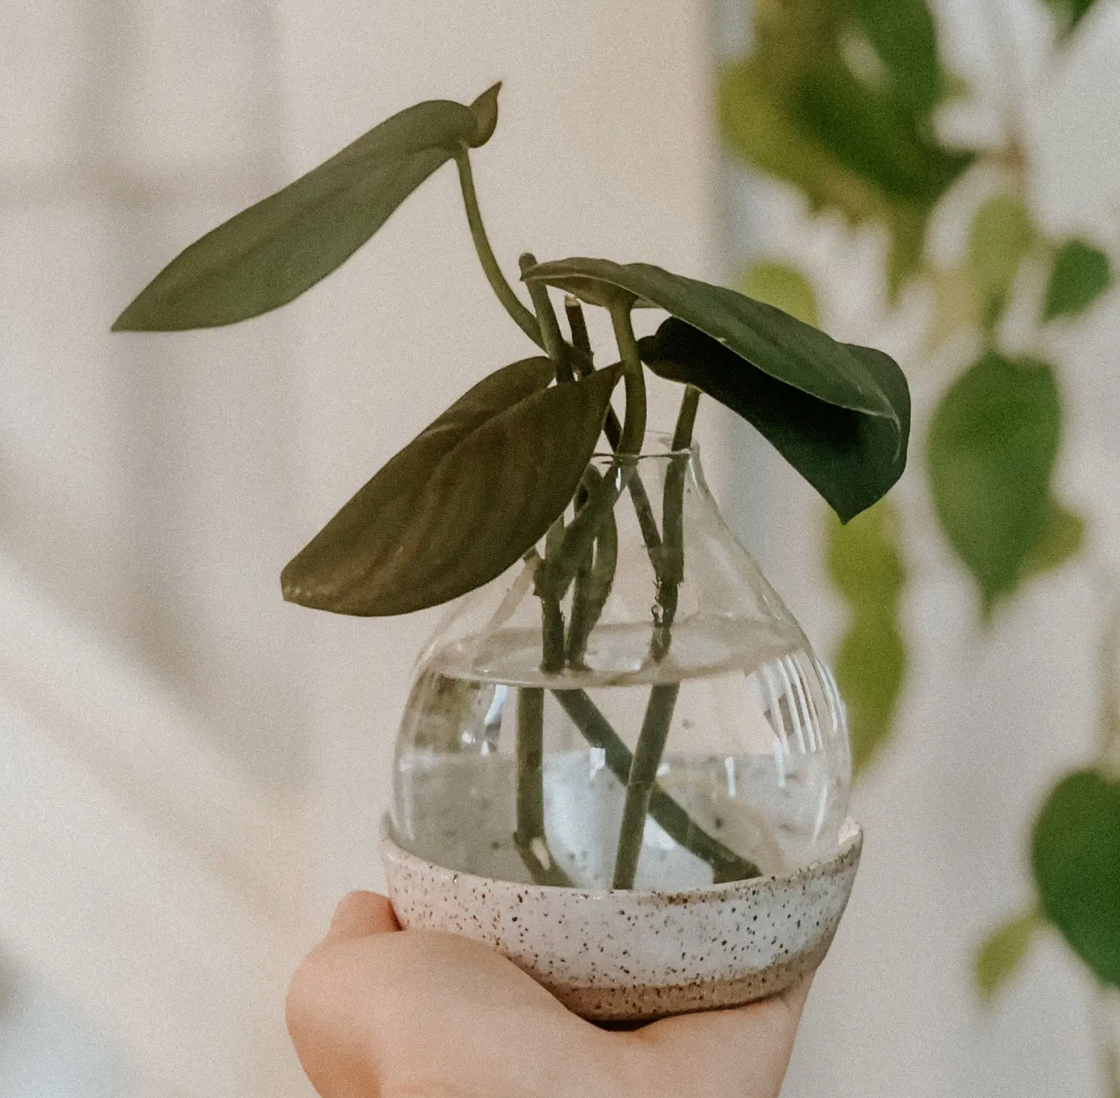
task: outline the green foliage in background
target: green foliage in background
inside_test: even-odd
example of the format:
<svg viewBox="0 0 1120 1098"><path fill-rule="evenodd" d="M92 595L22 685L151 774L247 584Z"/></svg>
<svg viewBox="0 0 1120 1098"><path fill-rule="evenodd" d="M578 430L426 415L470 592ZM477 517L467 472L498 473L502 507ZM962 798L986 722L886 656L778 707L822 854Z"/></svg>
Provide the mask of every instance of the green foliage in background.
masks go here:
<svg viewBox="0 0 1120 1098"><path fill-rule="evenodd" d="M1058 450L1061 412L1053 369L1032 361L1013 361L992 350L956 380L944 393L931 423L927 446L927 465L937 514L947 538L980 587L982 612L987 617L998 600L1012 593L1023 577L1025 563L1040 542L1045 522L1049 518L1050 482Z"/></svg>
<svg viewBox="0 0 1120 1098"><path fill-rule="evenodd" d="M1111 288L1114 276L1108 254L1084 239L1049 240L1024 201L1026 164L1016 134L1002 148L952 148L938 137L933 115L947 97L965 90L946 64L927 0L755 0L751 52L723 68L719 88L719 109L726 146L746 164L797 190L813 211L840 214L850 225L875 224L888 234L886 285L893 296L911 279L931 287L935 310L926 344L933 350L961 330L978 334L982 350L937 396L926 441L926 468L936 519L949 547L976 584L980 620L985 621L1034 576L1062 566L1081 551L1086 523L1055 496L1052 481L1061 443L1063 415L1058 371L1039 354L1009 353L1000 343L1001 322L1020 289L1020 275L1027 260L1049 268L1037 325L1075 322ZM988 999L1007 981L1043 923L1055 927L1101 982L1120 984L1120 787L1110 775L1120 766L1120 702L1108 703L1101 752L1090 769L1073 774L1054 789L1033 826L1032 862L1040 913L1016 916L984 942L974 961L978 987ZM828 573L848 609L848 625L836 658L837 678L849 708L856 773L882 752L891 734L909 662L899 613L907 582L898 505L884 500L845 527L830 519L827 531ZM935 268L924 250L931 216L954 184L975 164L1006 183L971 214L965 257L956 269ZM766 259L744 276L752 295L805 318L818 315L812 286L799 270ZM1092 0L1047 0L1059 23L1061 49L1092 7ZM1102 665L1103 688L1113 697L1120 640Z"/></svg>
<svg viewBox="0 0 1120 1098"><path fill-rule="evenodd" d="M927 220L940 198L973 159L972 153L942 148L935 138L931 116L947 90L938 55L935 27L924 0L756 0L754 17L755 45L750 55L725 69L719 87L720 117L729 147L749 163L797 187L815 207L836 210L855 223L872 220L886 226L891 238L889 282L894 291L919 268Z"/></svg>
<svg viewBox="0 0 1120 1098"><path fill-rule="evenodd" d="M1102 981L1120 987L1120 785L1095 771L1089 770L1069 775L1053 790L1036 821L1033 833L1031 855L1043 912Z"/></svg>
<svg viewBox="0 0 1120 1098"><path fill-rule="evenodd" d="M853 773L859 775L886 743L893 725L908 664L908 655L899 622L900 601L906 581L897 508L885 499L844 527L831 520L828 525L828 574L847 605L850 620L835 659L835 673L848 710L851 732Z"/></svg>
<svg viewBox="0 0 1120 1098"><path fill-rule="evenodd" d="M1013 918L991 934L978 950L974 962L974 973L982 998L989 1003L1014 975L1027 953L1042 922L1038 913L1031 912Z"/></svg>
<svg viewBox="0 0 1120 1098"><path fill-rule="evenodd" d="M1107 255L1092 245L1077 239L1066 242L1057 254L1045 298L1044 319L1048 320L1061 316L1076 316L1093 304L1112 284L1110 261Z"/></svg>

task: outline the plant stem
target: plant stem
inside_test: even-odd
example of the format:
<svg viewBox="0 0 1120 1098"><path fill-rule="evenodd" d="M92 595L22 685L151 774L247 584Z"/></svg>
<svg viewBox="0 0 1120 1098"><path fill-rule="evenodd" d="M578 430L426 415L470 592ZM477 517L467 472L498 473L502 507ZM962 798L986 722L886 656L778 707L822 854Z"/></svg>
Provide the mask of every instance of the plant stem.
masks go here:
<svg viewBox="0 0 1120 1098"><path fill-rule="evenodd" d="M653 684L635 752L631 761L612 886L616 889L631 889L634 885L651 797L680 687L678 682Z"/></svg>
<svg viewBox="0 0 1120 1098"><path fill-rule="evenodd" d="M673 452L667 472L663 498L663 543L658 558L656 599L653 630L650 642L650 659L655 664L660 664L669 652L678 600L679 586L683 579L683 505L688 456L700 393L689 385L685 390L672 443ZM614 888L632 888L636 877L652 786L660 765L671 726L680 687L680 682L656 684L652 686L629 776L614 875Z"/></svg>
<svg viewBox="0 0 1120 1098"><path fill-rule="evenodd" d="M556 379L561 383L575 380L571 363L571 349L562 336L557 318L550 299L547 286L543 283L529 282L528 291L533 304L545 351L555 365ZM536 258L530 253L524 253L518 261L522 273L536 265Z"/></svg>
<svg viewBox="0 0 1120 1098"><path fill-rule="evenodd" d="M691 447L694 428L700 394L700 390L691 385L686 385L671 444L673 452L685 451Z"/></svg>
<svg viewBox="0 0 1120 1098"><path fill-rule="evenodd" d="M631 321L632 302L617 296L610 304L610 313L620 355L625 373L626 411L623 429L618 448L618 454L637 456L641 452L646 426L646 397L644 373L637 342Z"/></svg>
<svg viewBox="0 0 1120 1098"><path fill-rule="evenodd" d="M655 783L649 801L649 815L674 841L711 866L716 883L750 878L760 874L759 869L698 826L676 800ZM581 689L552 690L553 695L590 745L603 751L606 766L617 779L625 785L628 781L632 764L632 754L601 712Z"/></svg>
<svg viewBox="0 0 1120 1098"><path fill-rule="evenodd" d="M661 540L652 508L639 471L635 467L627 486L631 496L643 538L655 566L654 552L660 548ZM581 304L575 297L568 295L565 300L565 307L576 355L576 365L584 377L593 370L593 357L587 328ZM621 444L622 427L613 409L608 409L604 431L612 448L617 453Z"/></svg>
<svg viewBox="0 0 1120 1098"><path fill-rule="evenodd" d="M617 526L612 508L604 512L593 545L581 562L575 576L565 657L567 665L583 669L587 643L610 594L617 565L618 543ZM595 468L588 468L588 478L592 489L598 487L602 480ZM585 506L589 497L585 495L577 507Z"/></svg>
<svg viewBox="0 0 1120 1098"><path fill-rule="evenodd" d="M671 444L673 454L666 475L663 503L664 544L659 559L656 603L654 613L655 624L650 646L650 657L656 663L660 663L668 653L671 643L671 630L677 607L679 586L683 579L683 509L684 487L687 475L688 451L691 445L700 392L692 386L686 386Z"/></svg>
<svg viewBox="0 0 1120 1098"><path fill-rule="evenodd" d="M456 153L455 158L459 173L461 189L472 239L483 270L496 296L514 321L534 343L544 348L544 340L539 326L533 314L520 300L504 276L492 249L483 223L478 203L469 156L465 147Z"/></svg>
<svg viewBox="0 0 1120 1098"><path fill-rule="evenodd" d="M516 815L517 823L514 840L523 861L531 873L535 883L560 886L571 886L571 880L552 859L545 837L543 765L543 728L544 690L539 687L521 687L518 692L516 753L517 778L516 791Z"/></svg>

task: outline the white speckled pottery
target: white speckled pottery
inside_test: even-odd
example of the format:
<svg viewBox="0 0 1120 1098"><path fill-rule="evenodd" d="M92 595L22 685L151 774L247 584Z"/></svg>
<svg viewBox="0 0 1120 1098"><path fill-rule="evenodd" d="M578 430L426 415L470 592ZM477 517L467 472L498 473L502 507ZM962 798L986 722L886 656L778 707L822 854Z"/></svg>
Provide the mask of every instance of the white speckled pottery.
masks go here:
<svg viewBox="0 0 1120 1098"><path fill-rule="evenodd" d="M488 879L440 867L408 853L393 840L386 821L382 847L390 896L400 922L407 928L449 931L497 949L536 979L575 1013L594 1021L641 1021L678 1013L740 1005L782 991L819 964L827 952L849 897L862 848L862 830L851 818L843 826L836 855L786 876L766 876L684 892L597 890L528 885Z"/></svg>

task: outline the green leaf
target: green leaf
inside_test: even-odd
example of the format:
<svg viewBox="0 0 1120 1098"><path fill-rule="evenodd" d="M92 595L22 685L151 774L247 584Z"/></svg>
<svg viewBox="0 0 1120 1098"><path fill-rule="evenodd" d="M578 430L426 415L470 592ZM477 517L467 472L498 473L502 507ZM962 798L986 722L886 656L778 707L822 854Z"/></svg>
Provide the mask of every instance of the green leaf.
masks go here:
<svg viewBox="0 0 1120 1098"><path fill-rule="evenodd" d="M990 199L979 208L972 222L969 245L969 268L977 288L992 301L1001 301L1011 288L1022 260L1035 239L1035 231L1025 207L1018 197L1001 193Z"/></svg>
<svg viewBox="0 0 1120 1098"><path fill-rule="evenodd" d="M729 148L745 162L796 187L814 207L836 210L852 222L876 221L890 232L889 286L893 294L920 266L928 218L937 202L974 156L938 145L930 112L941 91L935 29L919 0L858 0L858 4L810 3L757 5L751 56L724 69L719 84L719 120ZM859 35L873 45L890 79L865 81L848 66L849 45Z"/></svg>
<svg viewBox="0 0 1120 1098"><path fill-rule="evenodd" d="M1039 539L1024 561L1024 576L1040 574L1059 568L1080 552L1084 539L1085 521L1078 515L1065 509L1061 504L1051 500L1048 505L1047 515Z"/></svg>
<svg viewBox="0 0 1120 1098"><path fill-rule="evenodd" d="M848 711L854 777L863 772L889 739L907 670L908 657L899 622L900 599L906 576L900 549L898 513L888 500L883 500L844 527L833 519L828 526L828 566L830 577L847 604L850 619L834 663L837 682Z"/></svg>
<svg viewBox="0 0 1120 1098"><path fill-rule="evenodd" d="M855 8L862 30L891 75L891 91L896 97L907 103L915 114L926 115L934 108L941 95L942 81L935 23L924 0L856 0Z"/></svg>
<svg viewBox="0 0 1120 1098"><path fill-rule="evenodd" d="M1060 930L1074 950L1101 980L1120 987L1120 786L1094 771L1081 771L1064 778L1052 792L1035 823L1032 841L1032 865L1044 915Z"/></svg>
<svg viewBox="0 0 1120 1098"><path fill-rule="evenodd" d="M861 615L889 616L898 602L906 579L906 573L900 550L901 535L897 510L889 500L883 500L846 526L830 520L828 528L828 573L834 585L853 610Z"/></svg>
<svg viewBox="0 0 1120 1098"><path fill-rule="evenodd" d="M405 198L464 145L478 144L488 136L496 120L496 86L471 107L448 101L428 101L399 112L284 189L246 209L188 247L166 266L117 319L112 330L180 330L225 325L253 317L290 302L338 267L384 224Z"/></svg>
<svg viewBox="0 0 1120 1098"><path fill-rule="evenodd" d="M1044 317L1047 321L1059 316L1080 314L1110 288L1112 281L1110 261L1105 252L1081 240L1070 240L1063 245L1057 254L1045 296Z"/></svg>
<svg viewBox="0 0 1120 1098"><path fill-rule="evenodd" d="M905 467L910 421L909 393L903 373L887 355L873 349L839 344L885 395L898 417L898 428L891 420L830 404L762 371L713 338L673 317L663 323L656 334L638 341L643 358L657 376L699 388L750 422L818 492L845 522L874 503L899 479Z"/></svg>
<svg viewBox="0 0 1120 1098"><path fill-rule="evenodd" d="M622 265L602 259L573 258L537 265L524 273L524 279L554 285L594 304L605 304L615 295L647 301L715 339L763 373L826 403L887 420L898 435L901 413L885 390L878 370L869 368L861 354L781 311L726 288L683 277L646 264Z"/></svg>
<svg viewBox="0 0 1120 1098"><path fill-rule="evenodd" d="M1013 918L993 932L978 949L974 961L974 974L982 998L989 1003L1017 970L1026 954L1041 923L1039 916L1035 911Z"/></svg>
<svg viewBox="0 0 1120 1098"><path fill-rule="evenodd" d="M1014 362L994 352L984 357L946 390L933 417L928 440L927 464L938 518L950 542L979 584L985 615L1019 584L1027 558L1040 540L1048 514L1050 482L1059 443L1061 411L1053 370L1032 361Z"/></svg>
<svg viewBox="0 0 1120 1098"><path fill-rule="evenodd" d="M595 448L620 368L603 369L577 382L545 388L555 368L548 358L531 358L501 369L475 386L386 464L283 570L284 599L314 608L365 617L401 614L443 603L476 588L503 572L535 544L571 501Z"/></svg>
<svg viewBox="0 0 1120 1098"><path fill-rule="evenodd" d="M808 325L819 327L818 312L815 293L811 284L805 276L791 267L775 262L760 262L749 269L744 277L741 290L747 296L781 310Z"/></svg>
<svg viewBox="0 0 1120 1098"><path fill-rule="evenodd" d="M1093 6L1096 0L1047 0L1051 8L1055 10L1062 22L1067 33L1076 27Z"/></svg>

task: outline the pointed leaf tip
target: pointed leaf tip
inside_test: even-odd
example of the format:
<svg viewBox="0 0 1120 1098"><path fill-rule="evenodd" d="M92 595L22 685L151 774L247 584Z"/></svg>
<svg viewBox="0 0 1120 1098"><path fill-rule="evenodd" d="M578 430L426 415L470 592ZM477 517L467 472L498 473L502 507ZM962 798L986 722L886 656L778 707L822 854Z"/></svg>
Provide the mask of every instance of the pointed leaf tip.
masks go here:
<svg viewBox="0 0 1120 1098"><path fill-rule="evenodd" d="M503 83L499 80L473 101L470 108L476 117L478 125L478 130L474 139L469 141L470 147L480 147L488 142L495 131L498 120L498 98Z"/></svg>

